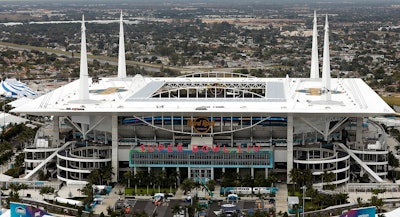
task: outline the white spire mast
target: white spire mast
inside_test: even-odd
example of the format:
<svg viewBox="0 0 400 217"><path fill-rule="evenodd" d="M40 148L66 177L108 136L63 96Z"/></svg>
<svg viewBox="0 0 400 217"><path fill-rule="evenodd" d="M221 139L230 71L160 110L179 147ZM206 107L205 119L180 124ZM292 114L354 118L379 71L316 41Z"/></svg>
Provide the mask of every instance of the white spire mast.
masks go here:
<svg viewBox="0 0 400 217"><path fill-rule="evenodd" d="M325 29L324 40L323 60L322 77L322 100L330 101L331 99L331 82L330 63L329 44L329 33L328 16L326 15Z"/></svg>
<svg viewBox="0 0 400 217"><path fill-rule="evenodd" d="M316 12L314 9L313 31L312 38L312 48L311 65L311 69L310 78L319 78L319 67L318 48L318 43L317 36L318 38L317 23L317 19Z"/></svg>
<svg viewBox="0 0 400 217"><path fill-rule="evenodd" d="M85 29L86 31L84 20L84 15L82 16L81 35L81 49L80 68L80 80L79 99L82 100L87 100L89 99L88 80L88 70L87 59L86 44L86 40Z"/></svg>
<svg viewBox="0 0 400 217"><path fill-rule="evenodd" d="M120 25L119 42L119 46L118 65L118 78L126 78L126 71L125 52L124 39L123 20L122 12L121 10L120 21Z"/></svg>

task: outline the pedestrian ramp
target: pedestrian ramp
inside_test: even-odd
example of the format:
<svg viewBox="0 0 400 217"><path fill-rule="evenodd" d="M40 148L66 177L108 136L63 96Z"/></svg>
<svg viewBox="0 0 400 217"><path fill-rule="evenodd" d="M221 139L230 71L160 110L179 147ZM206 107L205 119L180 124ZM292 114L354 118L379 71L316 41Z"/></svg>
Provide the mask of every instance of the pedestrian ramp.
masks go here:
<svg viewBox="0 0 400 217"><path fill-rule="evenodd" d="M370 176L371 177L376 181L380 183L385 182L381 177L380 177L367 165L359 158L354 153L353 151L349 149L342 143L335 143L333 144L337 145L345 151L361 166Z"/></svg>
<svg viewBox="0 0 400 217"><path fill-rule="evenodd" d="M22 178L23 179L29 179L35 174L42 168L51 160L56 156L59 151L64 149L70 145L71 144L75 142L71 141L66 143L54 151L49 157L44 160L37 166L35 168Z"/></svg>

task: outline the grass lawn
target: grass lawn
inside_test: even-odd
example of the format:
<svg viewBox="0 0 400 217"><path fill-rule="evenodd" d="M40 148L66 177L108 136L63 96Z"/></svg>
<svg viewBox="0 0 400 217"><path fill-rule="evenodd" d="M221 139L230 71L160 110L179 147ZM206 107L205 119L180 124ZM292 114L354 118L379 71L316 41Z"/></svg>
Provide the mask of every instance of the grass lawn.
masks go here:
<svg viewBox="0 0 400 217"><path fill-rule="evenodd" d="M390 96L381 96L381 97L385 102L391 106L395 105L400 106L400 97Z"/></svg>

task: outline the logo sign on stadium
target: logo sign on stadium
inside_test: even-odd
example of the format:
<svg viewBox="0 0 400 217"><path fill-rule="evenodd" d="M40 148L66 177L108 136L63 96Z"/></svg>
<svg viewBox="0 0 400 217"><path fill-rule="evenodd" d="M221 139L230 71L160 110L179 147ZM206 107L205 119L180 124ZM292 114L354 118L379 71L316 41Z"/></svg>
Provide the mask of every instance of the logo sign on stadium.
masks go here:
<svg viewBox="0 0 400 217"><path fill-rule="evenodd" d="M216 96L220 95L223 91L224 90L224 86L218 83L215 83L211 85L208 88L208 89L211 93L212 95Z"/></svg>
<svg viewBox="0 0 400 217"><path fill-rule="evenodd" d="M208 118L204 117L200 117L193 120L188 120L188 125L193 127L194 130L199 133L207 133L210 131L211 127L215 126L215 121L210 121Z"/></svg>

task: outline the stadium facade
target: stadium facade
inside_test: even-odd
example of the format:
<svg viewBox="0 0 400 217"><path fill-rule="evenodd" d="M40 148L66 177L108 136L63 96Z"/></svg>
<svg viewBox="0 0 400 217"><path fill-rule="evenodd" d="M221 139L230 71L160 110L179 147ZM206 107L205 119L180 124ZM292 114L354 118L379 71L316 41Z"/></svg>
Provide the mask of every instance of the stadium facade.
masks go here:
<svg viewBox="0 0 400 217"><path fill-rule="evenodd" d="M319 187L325 185L323 178L324 171L333 172L334 178L329 184L347 183L357 176L367 174L374 182L383 182L387 174L388 152L384 129L378 124L371 121L369 117L394 114L393 110L360 78L331 78L330 70L328 18L325 24L322 76L319 75L316 20L315 16L310 78L261 78L226 72L205 72L175 77L146 77L139 75L126 77L123 23L121 14L120 27L120 45L117 77L101 78L89 78L87 67L85 26L82 20L81 70L79 79L37 98L28 104L15 108L11 112L40 116L52 117L52 123L39 129L34 145L25 149L26 174L24 178L28 179L39 170L54 162L58 179L70 183L86 181L91 170L111 165L115 174L112 181L117 182L125 171L157 171L165 170L167 174L176 169L183 178L197 176L213 179L220 179L224 173L233 172L255 176L260 174L266 177L273 171L284 181L290 181L289 174L293 168L312 170L314 186Z"/></svg>

